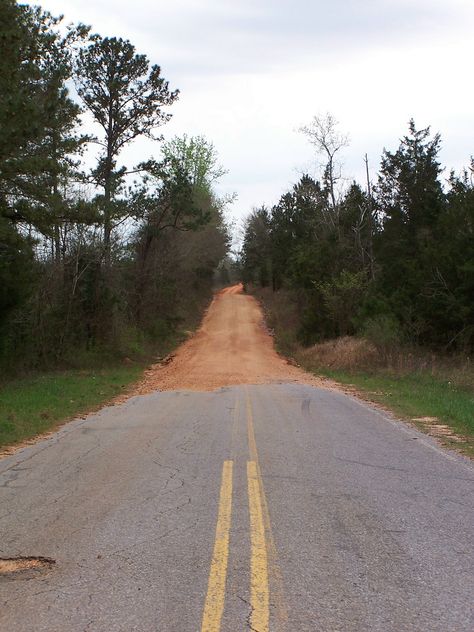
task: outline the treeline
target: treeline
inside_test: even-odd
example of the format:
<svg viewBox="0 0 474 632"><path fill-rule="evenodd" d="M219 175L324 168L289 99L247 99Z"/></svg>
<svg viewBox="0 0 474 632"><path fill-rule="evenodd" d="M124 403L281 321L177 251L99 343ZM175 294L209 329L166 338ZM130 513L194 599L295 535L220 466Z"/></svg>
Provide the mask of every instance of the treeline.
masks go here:
<svg viewBox="0 0 474 632"><path fill-rule="evenodd" d="M156 130L171 118L170 110L179 92L170 88L158 65L154 65L126 39L96 35L83 25L68 26L38 7L17 4L12 0L2 0L0 11L0 343L0 366L4 369L17 365L40 367L78 361L82 353L128 353L148 339L153 340L168 335L209 297L214 271L228 250L228 235L223 216L225 200L217 198L212 183L223 174L212 143L201 137L181 137L164 143ZM121 152L139 137L156 140L158 157L144 159L140 164L124 166Z"/></svg>
<svg viewBox="0 0 474 632"><path fill-rule="evenodd" d="M474 347L474 163L459 175L452 173L446 179L439 161L440 135L431 135L430 128L418 130L412 121L396 152L384 151L376 183L372 185L367 164L367 182L343 187L338 156L348 140L338 132L336 121L330 115L313 119L312 124L302 130L325 160L323 175L319 182L306 174L271 210L263 206L253 211L246 222L242 256L243 277L246 283L286 290L298 306L300 317L299 339L304 344L312 344L325 339L354 334L366 335L380 346L404 342L447 351L460 350L470 352Z"/></svg>

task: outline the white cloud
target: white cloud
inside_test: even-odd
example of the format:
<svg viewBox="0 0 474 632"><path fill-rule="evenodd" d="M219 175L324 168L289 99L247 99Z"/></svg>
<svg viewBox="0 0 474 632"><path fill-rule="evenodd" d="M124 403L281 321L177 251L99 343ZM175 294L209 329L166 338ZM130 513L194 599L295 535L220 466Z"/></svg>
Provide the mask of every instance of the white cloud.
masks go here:
<svg viewBox="0 0 474 632"><path fill-rule="evenodd" d="M64 13L67 20L89 23L101 34L127 37L155 63L159 63L172 88L179 87L182 92L171 123L162 129L165 135L202 133L214 142L229 173L220 185L224 191L236 191L239 196L234 213L242 215L255 205L275 202L288 185L298 179L297 171L313 167L311 148L295 130L318 112L332 111L352 140L344 156L348 175L362 177L362 158L366 151L375 167L384 147L395 149L412 115L419 126L432 125L433 130L443 133L443 162L458 169L474 154L472 100L474 96L470 78L474 5L471 0L391 0L259 0L176 0L172 2L144 0L107 0L86 4L80 0L46 0L42 5L55 13ZM148 143L137 142L126 158L130 162L142 159L153 150Z"/></svg>

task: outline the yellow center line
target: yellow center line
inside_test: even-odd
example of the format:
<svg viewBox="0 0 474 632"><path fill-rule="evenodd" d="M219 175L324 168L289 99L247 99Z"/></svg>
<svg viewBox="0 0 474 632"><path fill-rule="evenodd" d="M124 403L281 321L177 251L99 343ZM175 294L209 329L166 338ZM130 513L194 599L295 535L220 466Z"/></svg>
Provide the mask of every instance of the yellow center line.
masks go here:
<svg viewBox="0 0 474 632"><path fill-rule="evenodd" d="M236 397L235 400L233 413L232 418L231 448L231 455L235 460L237 446L238 434L239 419L240 409L240 401L238 397Z"/></svg>
<svg viewBox="0 0 474 632"><path fill-rule="evenodd" d="M246 387L247 430L250 459L255 463L255 471L257 483L259 490L260 503L265 537L266 535L266 547L267 565L270 569L272 582L272 602L275 607L275 615L278 620L274 622L278 630L286 629L286 625L288 621L288 614L284 594L283 581L278 560L278 554L273 535L269 510L263 483L259 462L257 446L255 436L252 406L248 390ZM259 630L261 629L257 626L252 626ZM267 580L267 590L269 590L268 585L268 577ZM255 609L255 604L251 604Z"/></svg>
<svg viewBox="0 0 474 632"><path fill-rule="evenodd" d="M258 463L258 454L254 430L253 418L253 414L250 399L248 391L246 395L247 417L247 425L248 443L250 456L252 460Z"/></svg>
<svg viewBox="0 0 474 632"><path fill-rule="evenodd" d="M261 632L269 632L269 597L267 551L259 479L256 461L248 461L247 468L251 546L251 578L250 582L251 592L250 596L252 609L250 619L251 629Z"/></svg>
<svg viewBox="0 0 474 632"><path fill-rule="evenodd" d="M218 517L216 528L215 541L209 576L208 587L202 621L201 632L219 632L224 607L229 548L229 535L231 523L233 461L225 461L223 465L219 504Z"/></svg>

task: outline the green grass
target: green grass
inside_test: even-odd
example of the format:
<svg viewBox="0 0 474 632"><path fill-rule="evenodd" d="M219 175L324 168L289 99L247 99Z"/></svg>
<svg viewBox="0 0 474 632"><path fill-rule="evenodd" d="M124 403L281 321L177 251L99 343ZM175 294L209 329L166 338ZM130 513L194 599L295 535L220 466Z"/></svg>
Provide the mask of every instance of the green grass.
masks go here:
<svg viewBox="0 0 474 632"><path fill-rule="evenodd" d="M0 449L19 443L55 429L67 420L91 411L107 403L141 377L145 368L172 353L200 323L202 315L210 300L208 296L199 300L193 299L179 319L179 326L160 319L156 320L152 331L145 333L133 327L123 331L120 340L112 347L96 348L92 350L72 349L62 360L62 370L53 371L50 367L44 367L42 372L25 377L24 373L30 365L20 363L16 366L12 360L0 365Z"/></svg>
<svg viewBox="0 0 474 632"><path fill-rule="evenodd" d="M267 325L274 330L276 348L283 355L295 358L298 363L309 372L329 377L343 385L352 385L364 399L381 404L401 417L412 420L425 417L434 417L441 423L451 428L454 433L463 439L462 444L446 437L446 443L452 444L468 455L474 456L474 371L464 357L454 358L437 357L436 374L432 376L432 370L426 370L421 364L426 364L427 350L417 358L412 349L399 349L402 359L406 360L402 365L408 366L417 360L421 363L412 369L395 372L389 363L385 367L381 358L376 364L363 355L359 358L351 355L362 352L352 349L348 338L349 347L330 354L322 348L324 343L308 350L301 347L297 340L296 333L301 321L296 309L296 299L290 293L282 291L274 293L269 290L260 290L252 293L264 304ZM421 430L428 431L427 425L414 421ZM348 357L354 368L345 369L348 365Z"/></svg>
<svg viewBox="0 0 474 632"><path fill-rule="evenodd" d="M353 385L359 390L366 394L370 400L383 404L402 416L411 418L424 417L435 417L441 422L453 429L456 434L466 437L474 447L474 390L463 388L448 381L420 372L397 376L380 373L347 372L324 370L323 374L341 383Z"/></svg>
<svg viewBox="0 0 474 632"><path fill-rule="evenodd" d="M90 410L114 397L139 378L143 370L142 366L134 365L94 370L70 371L17 379L0 386L0 447L17 443L52 429L65 420Z"/></svg>

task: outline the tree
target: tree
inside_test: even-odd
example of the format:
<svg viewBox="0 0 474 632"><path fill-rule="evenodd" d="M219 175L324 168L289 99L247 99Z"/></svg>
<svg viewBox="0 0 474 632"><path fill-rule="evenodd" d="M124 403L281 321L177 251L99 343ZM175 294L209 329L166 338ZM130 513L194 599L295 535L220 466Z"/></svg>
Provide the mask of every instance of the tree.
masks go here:
<svg viewBox="0 0 474 632"><path fill-rule="evenodd" d="M30 71L22 61L27 57L23 52L29 43L28 34L22 26L20 15L20 9L13 0L7 0L0 5L0 18L2 25L0 33L0 46L3 58L0 67L0 140L0 325L4 323L11 310L19 304L27 290L27 279L22 278L19 274L31 268L32 254L30 245L18 231L16 214L11 194L13 187L12 180L16 179L16 170L14 165L21 155L21 150L30 134L33 134L36 123L33 117L29 116L31 106L28 100L26 81Z"/></svg>
<svg viewBox="0 0 474 632"><path fill-rule="evenodd" d="M17 207L18 197L27 187L23 180L29 173L38 173L38 167L30 158L27 151L32 141L42 140L42 126L41 103L39 88L41 80L39 62L42 57L39 51L43 45L38 33L39 24L34 24L31 12L26 8L18 5L12 0L7 0L1 4L0 15L2 26L0 33L2 60L0 67L0 127L2 131L0 138L0 196L2 212L13 224L25 219Z"/></svg>
<svg viewBox="0 0 474 632"><path fill-rule="evenodd" d="M77 120L78 108L69 98L65 84L71 73L71 47L73 42L85 34L85 27L69 28L64 36L56 29L60 21L38 7L17 4L8 0L0 8L2 62L0 66L0 210L0 284L2 288L1 308L4 316L17 306L32 290L33 242L40 234L51 236L57 223L63 201L59 193L59 177L65 174L70 155L77 151L79 143L73 132Z"/></svg>
<svg viewBox="0 0 474 632"><path fill-rule="evenodd" d="M130 204L136 219L144 220L155 232L170 228L178 229L183 231L197 229L206 224L210 220L212 213L222 208L229 200L217 198L213 189L214 182L227 172L219 165L217 153L212 143L202 136L190 137L184 135L163 143L162 149L163 161L150 160L138 166L143 175L141 182L136 186L131 195Z"/></svg>
<svg viewBox="0 0 474 632"><path fill-rule="evenodd" d="M340 230L342 238L346 241L344 248L347 254L346 265L352 270L356 269L364 270L368 278L374 279L374 262L372 244L374 232L374 220L370 195L364 192L357 183L353 182L341 201L340 222Z"/></svg>
<svg viewBox="0 0 474 632"><path fill-rule="evenodd" d="M213 183L218 180L228 172L219 164L219 160L213 143L202 136L188 137L186 134L181 137L176 137L162 144L161 152L164 159L164 164L169 164L172 169L173 164L179 164L188 175L193 187L211 191Z"/></svg>
<svg viewBox="0 0 474 632"><path fill-rule="evenodd" d="M471 168L465 170L458 176L452 173L449 179L449 187L446 197L446 206L439 219L436 255L434 266L434 278L430 288L435 317L437 338L447 348L460 348L468 351L474 347L474 189L473 181L474 165L471 160Z"/></svg>
<svg viewBox="0 0 474 632"><path fill-rule="evenodd" d="M379 292L388 297L391 307L413 339L427 342L433 335L432 293L431 288L436 277L437 229L445 204L445 199L440 179L441 169L438 157L440 146L440 137L438 133L431 137L430 128L417 130L412 119L409 124L409 134L403 137L396 152L384 151L378 183L375 190L376 203L382 219L382 229L376 240L376 256L381 269L378 281Z"/></svg>
<svg viewBox="0 0 474 632"><path fill-rule="evenodd" d="M66 37L57 36L51 45L42 74L44 83L44 108L45 114L43 138L37 153L44 159L44 167L42 176L44 190L49 198L45 211L46 227L42 232L52 239L54 257L57 263L65 251L65 245L61 238L61 229L69 221L75 221L78 212L77 205L65 192L70 183L81 179L78 169L79 165L79 157L89 137L77 131L81 109L77 103L71 99L66 83L72 79L73 70L74 48L86 38L89 29L82 26L76 28L69 28Z"/></svg>
<svg viewBox="0 0 474 632"><path fill-rule="evenodd" d="M132 355L145 333L160 337L160 322L173 329L183 318L198 317L211 291L214 270L227 251L228 237L223 216L224 201L215 194L212 183L223 172L212 144L201 137L175 139L167 145L162 163L151 160L132 170L144 176L138 184L126 182L126 170L119 162L122 149L139 136L157 138L154 130L170 118L165 110L178 96L169 90L157 66L150 66L145 56L137 54L129 41L91 37L84 26L64 27L60 20L39 8L4 0L0 4L0 42L2 53L0 72L0 367L42 367L81 364L91 353ZM82 149L90 139L81 133L81 113L92 115L100 150L96 167L88 179L80 172ZM112 230L129 217L125 238L113 242L115 247L111 258ZM67 88L74 77L85 108L72 99Z"/></svg>
<svg viewBox="0 0 474 632"><path fill-rule="evenodd" d="M246 220L244 230L244 239L242 251L242 270L244 283L258 283L261 287L265 287L270 284L272 277L271 242L270 229L270 214L267 207L263 206L253 210Z"/></svg>
<svg viewBox="0 0 474 632"><path fill-rule="evenodd" d="M352 272L343 269L340 274L332 277L329 281L316 284L322 296L325 309L327 310L328 318L332 326L330 332L331 336L343 336L354 332L354 325L353 320L363 300L367 283L367 277L364 271Z"/></svg>
<svg viewBox="0 0 474 632"><path fill-rule="evenodd" d="M135 52L135 48L129 41L118 38L102 38L97 35L92 38L90 45L79 52L76 67L76 81L78 93L101 130L101 135L97 141L101 148L98 164L94 172L95 181L103 189L102 204L102 215L104 252L107 260L110 256L111 236L115 221L121 219L126 212L123 205L114 203L122 182L126 169L118 167L118 158L123 148L139 136L156 139L155 129L169 120L171 116L162 109L172 104L178 97L178 91L170 91L158 65L150 66L146 56Z"/></svg>
<svg viewBox="0 0 474 632"><path fill-rule="evenodd" d="M307 136L309 141L315 148L317 154L322 154L326 160L323 180L328 190L332 208L336 220L338 203L336 191L337 183L341 176L341 167L337 160L336 155L342 149L348 145L349 141L348 136L338 131L338 122L329 112L322 116L315 116L309 125L301 127L300 131Z"/></svg>
<svg viewBox="0 0 474 632"><path fill-rule="evenodd" d="M72 75L73 47L87 35L87 28L81 25L67 28L65 36L57 30L61 19L53 17L39 8L22 5L15 7L10 4L5 18L8 26L3 34L3 42L7 57L6 63L1 65L0 82L0 121L2 128L2 137L0 141L0 188L3 211L13 223L30 226L46 237L55 237L57 256L59 252L57 233L60 217L65 215L66 201L60 191L60 183L72 175L74 163L73 156L79 152L85 138L76 134L80 107L70 99L66 84Z"/></svg>
<svg viewBox="0 0 474 632"><path fill-rule="evenodd" d="M202 137L189 138L185 136L164 144L162 162L149 161L141 166L145 174L131 196L130 203L136 218L140 224L133 243L136 253L135 312L139 322L146 311L148 317L156 311L160 289L155 286L159 268L170 255L167 249L170 243L194 245L188 254L188 260L196 262L195 274L211 277L221 258L227 253L228 237L222 214L224 201L215 196L212 186L213 182L225 172L218 164L217 154L212 144ZM206 235L202 245L197 247L198 233ZM183 270L186 266L174 261L175 268ZM180 233L184 236L179 240L172 233ZM194 236L184 237L187 233ZM146 302L148 309L143 309Z"/></svg>
<svg viewBox="0 0 474 632"><path fill-rule="evenodd" d="M393 222L407 227L406 234L419 242L433 229L443 204L443 193L440 177L442 171L438 158L441 141L439 133L431 137L430 127L418 131L412 119L409 123L409 133L403 137L396 152L383 151L380 174L376 190L376 198L383 216L384 228Z"/></svg>

